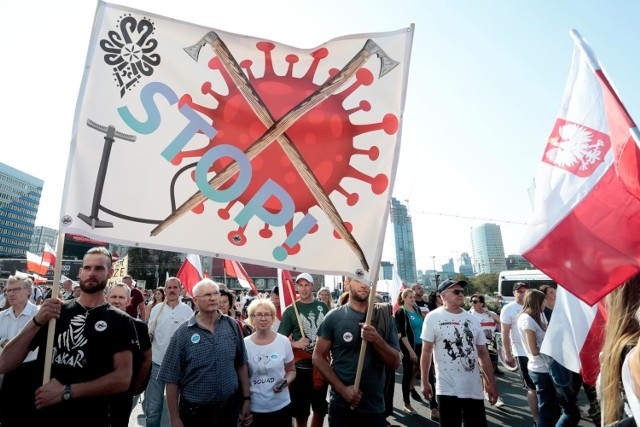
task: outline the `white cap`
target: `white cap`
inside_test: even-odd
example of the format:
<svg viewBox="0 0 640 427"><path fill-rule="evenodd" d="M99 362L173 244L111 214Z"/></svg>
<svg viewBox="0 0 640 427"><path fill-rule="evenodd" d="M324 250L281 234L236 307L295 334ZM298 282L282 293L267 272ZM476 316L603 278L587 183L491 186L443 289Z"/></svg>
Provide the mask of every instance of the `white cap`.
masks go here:
<svg viewBox="0 0 640 427"><path fill-rule="evenodd" d="M300 279L304 279L308 281L309 283L314 284L312 276L308 273L301 273L296 277L295 282L297 283Z"/></svg>

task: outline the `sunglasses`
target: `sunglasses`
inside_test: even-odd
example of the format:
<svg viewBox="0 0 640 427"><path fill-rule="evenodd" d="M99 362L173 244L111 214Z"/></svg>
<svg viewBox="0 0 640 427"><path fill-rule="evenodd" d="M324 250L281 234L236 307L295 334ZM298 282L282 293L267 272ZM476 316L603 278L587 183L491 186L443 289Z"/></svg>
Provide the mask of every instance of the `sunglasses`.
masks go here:
<svg viewBox="0 0 640 427"><path fill-rule="evenodd" d="M450 292L458 296L464 294L464 291L459 289L455 289L457 290L445 291L446 292ZM442 291L441 293L443 293Z"/></svg>
<svg viewBox="0 0 640 427"><path fill-rule="evenodd" d="M479 303L481 302L478 300L472 300L471 302L474 304Z"/></svg>

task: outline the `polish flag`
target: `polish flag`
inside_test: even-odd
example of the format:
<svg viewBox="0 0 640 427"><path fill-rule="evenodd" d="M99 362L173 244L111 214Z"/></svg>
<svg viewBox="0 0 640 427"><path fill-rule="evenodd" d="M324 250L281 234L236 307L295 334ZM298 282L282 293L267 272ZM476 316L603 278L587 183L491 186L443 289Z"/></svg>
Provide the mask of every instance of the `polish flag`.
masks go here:
<svg viewBox="0 0 640 427"><path fill-rule="evenodd" d="M599 355L603 346L606 321L606 312L603 299L591 307L566 290L558 285L556 302L550 322L541 346L541 352L550 356L566 368L574 372L581 374L585 383L594 386L600 370Z"/></svg>
<svg viewBox="0 0 640 427"><path fill-rule="evenodd" d="M36 274L42 275L46 274L49 268L49 263L44 261L42 257L27 251L26 253L27 269L28 271L38 273Z"/></svg>
<svg viewBox="0 0 640 427"><path fill-rule="evenodd" d="M47 242L45 242L45 245L42 257L43 262L48 262L52 267L55 266L56 260L56 256L55 252Z"/></svg>
<svg viewBox="0 0 640 427"><path fill-rule="evenodd" d="M181 281L182 285L189 295L193 295L192 289L203 277L200 256L195 254L188 254L178 272L175 276Z"/></svg>
<svg viewBox="0 0 640 427"><path fill-rule="evenodd" d="M241 263L233 260L224 259L224 266L226 273L228 276L237 278L238 281L241 286L246 289L253 289L257 294L258 292L256 287L251 279L246 272Z"/></svg>
<svg viewBox="0 0 640 427"><path fill-rule="evenodd" d="M637 135L637 129L602 70L594 53L577 32L573 29L571 33L575 43L573 61L559 114L548 141L536 177L536 191L533 217L526 229L521 245L521 253L539 269L589 305L594 304L640 270L640 193L638 177L640 169L640 151L634 139Z"/></svg>
<svg viewBox="0 0 640 427"><path fill-rule="evenodd" d="M281 313L298 298L294 282L291 275L289 271L287 270L278 269L278 282L280 305L280 313L278 313L278 319L282 320L281 319Z"/></svg>

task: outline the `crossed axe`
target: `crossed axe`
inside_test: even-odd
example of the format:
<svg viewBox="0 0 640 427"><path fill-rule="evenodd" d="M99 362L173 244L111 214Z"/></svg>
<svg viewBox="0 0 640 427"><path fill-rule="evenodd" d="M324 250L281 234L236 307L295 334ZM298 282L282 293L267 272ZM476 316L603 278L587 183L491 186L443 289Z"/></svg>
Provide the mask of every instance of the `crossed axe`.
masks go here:
<svg viewBox="0 0 640 427"><path fill-rule="evenodd" d="M285 114L279 121L275 120L225 44L216 32L211 31L195 44L184 49L196 62L202 47L208 44L214 49L223 65L240 91L260 120L268 129L261 137L244 151L249 161L260 154L273 140L277 140L311 192L320 207L327 215L335 230L357 255L365 271L369 271L369 265L360 246L346 226L335 206L329 198L309 166L291 140L284 132L302 116L333 94L363 66L371 56L376 55L381 61L380 78L385 75L399 64L388 56L373 40L367 40L362 48L338 73L328 80L313 93ZM191 209L207 199L199 190L151 231L151 236L155 236ZM208 182L211 187L217 188L239 171L239 165L233 161Z"/></svg>

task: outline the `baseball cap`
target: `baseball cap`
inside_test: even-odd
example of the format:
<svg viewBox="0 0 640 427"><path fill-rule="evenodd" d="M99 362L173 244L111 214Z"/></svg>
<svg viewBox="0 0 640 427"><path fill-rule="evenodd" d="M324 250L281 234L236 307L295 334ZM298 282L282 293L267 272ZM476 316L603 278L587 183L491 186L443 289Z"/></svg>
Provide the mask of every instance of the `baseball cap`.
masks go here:
<svg viewBox="0 0 640 427"><path fill-rule="evenodd" d="M463 287L467 286L467 282L463 280L455 281L457 280L448 279L444 281L438 286L438 292L442 293L444 291L453 286L457 284Z"/></svg>
<svg viewBox="0 0 640 427"><path fill-rule="evenodd" d="M312 276L308 273L301 273L296 277L295 282L296 284L300 279L304 279L308 281L309 283L314 284L314 282Z"/></svg>
<svg viewBox="0 0 640 427"><path fill-rule="evenodd" d="M516 282L513 288L514 291L519 289L523 287L529 289L529 285L523 282Z"/></svg>

